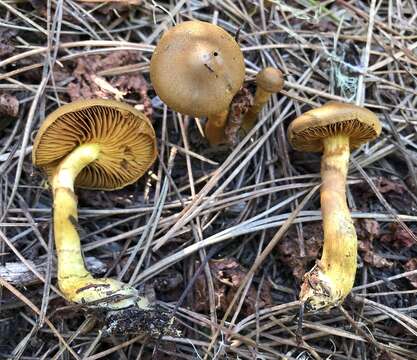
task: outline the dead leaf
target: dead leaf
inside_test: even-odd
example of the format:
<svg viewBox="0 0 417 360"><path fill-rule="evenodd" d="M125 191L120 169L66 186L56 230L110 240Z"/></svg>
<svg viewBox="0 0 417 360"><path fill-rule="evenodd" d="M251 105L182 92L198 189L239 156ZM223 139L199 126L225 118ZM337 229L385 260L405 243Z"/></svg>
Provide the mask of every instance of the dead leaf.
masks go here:
<svg viewBox="0 0 417 360"><path fill-rule="evenodd" d="M1 29L0 27L0 40L1 38L0 45L0 59L4 59L12 54L15 48L12 44L12 39L16 36L16 32L15 30L5 29Z"/></svg>
<svg viewBox="0 0 417 360"><path fill-rule="evenodd" d="M417 269L417 258L413 258L409 260L408 260L404 266L405 270L408 271L412 271ZM411 275L407 276L407 278L410 282L413 287L416 288L417 288L417 275Z"/></svg>
<svg viewBox="0 0 417 360"><path fill-rule="evenodd" d="M91 77L94 76L100 71L133 63L139 60L139 56L137 52L123 50L121 51L116 51L106 56L98 55L79 57L76 62L76 67L73 72L76 80L69 85L71 98L73 101L79 98L108 97L112 97L111 94L107 94L101 90Z"/></svg>
<svg viewBox="0 0 417 360"><path fill-rule="evenodd" d="M376 185L378 189L382 194L390 192L394 192L398 194L403 194L405 190L406 192L406 188L404 185L397 181L392 181L386 178L381 177L377 179Z"/></svg>
<svg viewBox="0 0 417 360"><path fill-rule="evenodd" d="M116 77L113 82L113 86L117 87L121 91L127 94L139 94L138 102L142 104L143 108L141 110L144 114L150 118L152 117L153 111L152 103L150 98L148 95L148 84L142 74L138 73L133 73L135 74L121 75Z"/></svg>
<svg viewBox="0 0 417 360"><path fill-rule="evenodd" d="M129 15L129 11L133 8L140 5L142 2L142 0L95 0L91 1L85 0L79 0L83 5L83 6L94 10L95 15L101 17L106 16L110 16L110 17L115 15L119 18L127 18ZM96 5L100 2L100 6Z"/></svg>
<svg viewBox="0 0 417 360"><path fill-rule="evenodd" d="M363 219L357 222L360 229L361 227L365 232L365 237L372 241L373 240L379 237L380 233L380 228L379 224L376 220L370 219Z"/></svg>
<svg viewBox="0 0 417 360"><path fill-rule="evenodd" d="M7 127L13 119L17 118L19 109L19 102L16 97L3 92L0 96L0 131Z"/></svg>
<svg viewBox="0 0 417 360"><path fill-rule="evenodd" d="M379 255L375 253L374 254L374 250L372 242L368 240L359 240L358 243L358 249L361 254L363 261L369 265L377 268L381 268L392 267L393 263L390 261Z"/></svg>
<svg viewBox="0 0 417 360"><path fill-rule="evenodd" d="M303 226L303 232L305 237L304 242L306 254L303 258L300 255L300 251L298 243L296 239L297 235L296 229L291 229L283 239L277 246L277 253L279 260L287 266L291 271L294 277L299 280L303 279L304 275L308 269L310 262L318 257L320 253L323 244L321 224L318 222L316 223L311 223Z"/></svg>
<svg viewBox="0 0 417 360"><path fill-rule="evenodd" d="M225 127L225 135L228 143L233 146L237 144L239 140L239 132L244 116L249 109L253 102L253 96L247 88L243 87L238 92L233 98L231 103L227 120L227 123Z"/></svg>
<svg viewBox="0 0 417 360"><path fill-rule="evenodd" d="M374 181L375 186L389 204L394 209L399 213L406 214L414 214L414 209L417 205L405 186L402 181L403 180L393 177L391 178L379 177ZM368 184L362 183L353 186L355 199L357 199L358 209L365 211L384 211L386 210L379 200L376 194ZM376 199L378 203L374 203Z"/></svg>
<svg viewBox="0 0 417 360"><path fill-rule="evenodd" d="M390 233L382 235L380 239L381 242L389 245L396 249L410 248L411 246L415 245L415 241L406 230L402 228L400 224L392 223L390 226Z"/></svg>
<svg viewBox="0 0 417 360"><path fill-rule="evenodd" d="M247 273L247 269L240 265L236 259L230 258L225 258L218 260L213 260L209 261L209 265L213 279L216 301L215 305L217 310L225 313L237 290L240 286ZM206 282L205 275L200 275L196 281L195 304L195 310L202 312L209 311L209 306ZM241 312L244 316L248 316L256 311L256 305L258 289L252 284L245 298ZM269 283L264 282L260 290L258 302L258 307L261 308L272 304L271 287Z"/></svg>
<svg viewBox="0 0 417 360"><path fill-rule="evenodd" d="M394 224L396 225L396 229L393 237L395 243L398 248L409 248L414 245L416 244L416 242L406 230L398 224Z"/></svg>
<svg viewBox="0 0 417 360"><path fill-rule="evenodd" d="M356 225L358 240L358 249L364 262L373 267L380 268L392 267L393 263L382 256L375 253L374 249L373 240L378 239L380 235L380 227L378 222L372 219L361 219L357 221L357 227Z"/></svg>
<svg viewBox="0 0 417 360"><path fill-rule="evenodd" d="M95 98L114 99L120 100L128 98L136 102L143 108L143 112L150 118L152 115L152 108L151 101L147 94L148 88L147 82L141 74L137 72L119 75L105 76L98 73L107 70L138 63L140 56L139 52L123 50L124 51L116 51L106 56L98 55L81 57L76 60L76 67L73 71L74 81L67 86L67 91L72 101L82 98L87 99Z"/></svg>
<svg viewBox="0 0 417 360"><path fill-rule="evenodd" d="M19 102L16 97L13 96L5 93L1 94L0 95L0 115L3 116L7 116L15 118L18 116L19 106Z"/></svg>

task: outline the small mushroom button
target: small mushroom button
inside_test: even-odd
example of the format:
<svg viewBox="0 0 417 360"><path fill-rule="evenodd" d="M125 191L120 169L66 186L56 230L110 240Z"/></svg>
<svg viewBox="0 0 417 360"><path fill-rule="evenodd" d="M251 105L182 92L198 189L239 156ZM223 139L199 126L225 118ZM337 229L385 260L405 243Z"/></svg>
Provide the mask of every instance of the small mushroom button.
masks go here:
<svg viewBox="0 0 417 360"><path fill-rule="evenodd" d="M246 133L255 125L256 119L263 106L267 103L272 94L280 92L282 89L284 84L284 80L282 72L278 69L271 67L266 67L259 72L256 77L256 83L257 87L253 104L244 117L242 124L242 128Z"/></svg>

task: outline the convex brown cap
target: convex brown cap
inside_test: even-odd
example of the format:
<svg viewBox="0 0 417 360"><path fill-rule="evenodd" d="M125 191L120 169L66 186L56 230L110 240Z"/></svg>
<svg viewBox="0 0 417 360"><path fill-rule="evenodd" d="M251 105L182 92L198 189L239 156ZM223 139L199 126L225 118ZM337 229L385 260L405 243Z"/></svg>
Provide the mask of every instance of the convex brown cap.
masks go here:
<svg viewBox="0 0 417 360"><path fill-rule="evenodd" d="M108 190L118 189L134 182L143 175L156 159L157 151L154 130L147 117L142 113L129 105L117 101L100 99L75 101L59 108L50 114L43 123L37 134L34 144L32 154L33 164L43 168L50 177L59 163L79 145L90 143L100 144L100 154L98 159L84 168L76 178L75 185L86 188Z"/></svg>
<svg viewBox="0 0 417 360"><path fill-rule="evenodd" d="M271 93L275 93L281 91L283 87L284 83L283 75L281 71L275 68L271 67L266 67L257 74L256 79L256 84L264 90Z"/></svg>
<svg viewBox="0 0 417 360"><path fill-rule="evenodd" d="M358 147L362 144L372 140L381 134L381 126L379 121L375 114L369 110L355 105L336 102L330 102L320 107L309 111L296 118L291 124L288 129L288 137L291 144L296 150L312 152L321 152L323 149L322 139L340 134L348 135L350 139L350 148L353 149Z"/></svg>
<svg viewBox="0 0 417 360"><path fill-rule="evenodd" d="M227 109L233 97L243 84L245 72L244 58L240 49L234 38L221 28L209 23L198 21L187 21L173 27L164 34L158 44L151 59L150 70L151 81L158 96L170 107L176 111L185 114L195 116L205 116L217 114Z"/></svg>

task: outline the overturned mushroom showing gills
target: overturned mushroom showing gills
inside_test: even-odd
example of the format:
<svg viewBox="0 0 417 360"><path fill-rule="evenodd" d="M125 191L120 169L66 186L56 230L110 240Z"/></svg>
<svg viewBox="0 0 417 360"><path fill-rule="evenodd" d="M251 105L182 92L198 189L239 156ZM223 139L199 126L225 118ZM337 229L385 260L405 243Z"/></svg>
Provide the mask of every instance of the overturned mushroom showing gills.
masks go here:
<svg viewBox="0 0 417 360"><path fill-rule="evenodd" d="M151 59L150 70L151 81L158 96L170 107L176 111L190 116L208 116L205 131L210 144L219 144L225 142L224 129L226 123L229 106L233 97L241 87L244 81L245 69L243 56L239 46L231 35L218 26L209 23L198 21L187 21L174 26L163 35L156 48Z"/></svg>
<svg viewBox="0 0 417 360"><path fill-rule="evenodd" d="M54 235L58 261L58 284L66 299L106 313L107 330L112 333L152 331L151 335L159 335L167 325L168 321L167 315L155 309L145 296L140 296L138 290L117 280L109 278L94 278L86 268L82 254L80 240L77 230L77 201L74 192L74 185L86 188L108 190L119 189L138 180L154 162L157 154L154 130L146 116L130 106L116 101L95 99L79 101L62 106L48 116L40 128L33 146L33 163L47 171L52 188L53 198Z"/></svg>
<svg viewBox="0 0 417 360"><path fill-rule="evenodd" d="M350 292L354 283L357 264L357 239L355 230L346 200L346 180L349 160L350 150L379 136L381 128L378 118L369 110L354 105L334 102L330 102L323 106L304 113L290 124L288 131L288 137L290 142L295 149L300 151L323 152L321 163L321 175L322 179L321 194L321 208L323 220L324 243L322 257L311 271L306 274L301 290L300 297L311 309L316 310L323 308L330 308L341 303Z"/></svg>
<svg viewBox="0 0 417 360"><path fill-rule="evenodd" d="M252 106L245 115L242 124L242 128L246 133L255 125L256 119L259 113L265 104L266 104L273 93L276 93L282 90L284 83L283 75L281 71L275 68L271 67L266 67L259 72L256 77L256 83L257 87L253 104Z"/></svg>

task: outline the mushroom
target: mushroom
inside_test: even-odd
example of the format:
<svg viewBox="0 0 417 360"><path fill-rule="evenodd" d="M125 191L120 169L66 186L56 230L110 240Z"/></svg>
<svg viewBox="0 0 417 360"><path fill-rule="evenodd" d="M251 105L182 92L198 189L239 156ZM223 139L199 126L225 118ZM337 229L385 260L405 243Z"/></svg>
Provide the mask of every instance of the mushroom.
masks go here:
<svg viewBox="0 0 417 360"><path fill-rule="evenodd" d="M324 243L322 256L310 272L306 274L301 288L300 299L314 310L336 306L341 303L350 292L354 283L357 264L357 238L355 230L346 200L346 181L350 151L380 135L381 125L375 114L364 108L349 104L334 102L329 102L323 106L309 111L296 118L290 125L288 129L288 136L290 144L298 151L323 152L321 163L321 208L323 221Z"/></svg>
<svg viewBox="0 0 417 360"><path fill-rule="evenodd" d="M262 108L267 102L272 94L281 91L283 87L284 82L283 75L281 71L275 68L271 67L266 67L259 72L256 77L256 81L257 87L253 104L244 117L242 123L242 129L247 133L254 125L258 114Z"/></svg>
<svg viewBox="0 0 417 360"><path fill-rule="evenodd" d="M49 176L53 195L53 211L54 235L58 261L58 285L67 300L95 309L99 309L107 313L107 321L109 332L117 332L122 329L128 331L140 326L142 321L155 318L164 319L164 314L154 310L152 305L145 296L140 296L138 290L120 281L109 278L94 278L86 268L81 249L80 239L77 230L77 202L73 185L86 188L108 190L119 189L138 180L155 161L157 153L154 129L146 116L129 105L110 100L93 99L78 101L62 106L49 115L40 128L34 142L32 157L34 164L44 169Z"/></svg>
<svg viewBox="0 0 417 360"><path fill-rule="evenodd" d="M159 97L169 106L176 111L187 115L199 117L204 116L208 117L205 130L208 141L212 144L219 144L225 141L224 131L229 107L233 97L241 87L244 81L245 69L243 56L239 46L231 35L221 28L209 23L198 21L186 21L173 27L164 34L158 44L152 56L150 66L150 77L155 90Z"/></svg>

